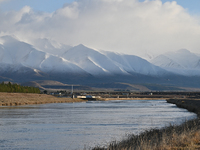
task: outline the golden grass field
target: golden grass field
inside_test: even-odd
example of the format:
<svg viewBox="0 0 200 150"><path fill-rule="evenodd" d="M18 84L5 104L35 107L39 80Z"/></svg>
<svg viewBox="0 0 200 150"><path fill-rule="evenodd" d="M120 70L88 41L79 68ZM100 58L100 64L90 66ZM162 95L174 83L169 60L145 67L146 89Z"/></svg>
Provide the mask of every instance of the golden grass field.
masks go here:
<svg viewBox="0 0 200 150"><path fill-rule="evenodd" d="M25 105L38 104L55 103L65 103L82 102L86 100L79 99L65 98L61 98L50 95L43 94L39 94L21 93L0 93L0 106L10 106Z"/></svg>

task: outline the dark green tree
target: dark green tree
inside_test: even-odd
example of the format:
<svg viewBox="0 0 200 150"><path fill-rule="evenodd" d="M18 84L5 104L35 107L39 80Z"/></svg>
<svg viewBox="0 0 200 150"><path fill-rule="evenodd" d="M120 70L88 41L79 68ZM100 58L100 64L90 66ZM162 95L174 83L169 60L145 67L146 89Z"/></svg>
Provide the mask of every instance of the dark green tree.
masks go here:
<svg viewBox="0 0 200 150"><path fill-rule="evenodd" d="M35 87L22 86L17 84L13 84L10 82L7 84L6 85L3 81L0 85L0 92L8 92L23 93L40 93L40 89Z"/></svg>

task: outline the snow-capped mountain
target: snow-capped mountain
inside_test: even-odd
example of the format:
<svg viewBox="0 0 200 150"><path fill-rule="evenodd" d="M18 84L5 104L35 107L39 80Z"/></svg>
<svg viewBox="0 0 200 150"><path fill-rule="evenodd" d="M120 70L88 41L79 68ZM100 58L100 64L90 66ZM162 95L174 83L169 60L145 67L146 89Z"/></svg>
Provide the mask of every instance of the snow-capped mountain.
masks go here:
<svg viewBox="0 0 200 150"><path fill-rule="evenodd" d="M180 85L181 86L185 85L198 87L200 82L198 78L192 78L182 75L196 75L200 76L200 56L192 53L186 50L182 50L161 55L151 60L151 63L140 57L132 55L120 54L118 53L92 49L81 44L73 47L62 44L46 39L38 39L29 43L21 41L13 36L2 36L0 39L0 81L8 80L16 82L26 82L38 80L48 80L59 81L64 83L91 84L100 84L104 82L109 84L105 85L110 85L110 82L119 84L124 83L141 84L145 83L152 84ZM195 82L191 82L191 80L195 80ZM119 86L125 86L123 84ZM182 84L184 80L184 84Z"/></svg>
<svg viewBox="0 0 200 150"><path fill-rule="evenodd" d="M26 67L35 71L36 72L40 71L45 72L60 72L81 73L85 72L81 68L74 64L64 59L64 58L35 49L32 45L22 42L13 37L9 36L3 36L5 37L1 37L2 44L0 46L0 60L1 68L5 68L6 70L7 65L20 66Z"/></svg>
<svg viewBox="0 0 200 150"><path fill-rule="evenodd" d="M159 55L154 53L148 52L146 52L139 55L139 56L144 59L148 61L152 60L153 59L157 56Z"/></svg>
<svg viewBox="0 0 200 150"><path fill-rule="evenodd" d="M81 44L79 45L74 47L65 52L62 56L65 59L75 64L87 72L93 75L104 75L121 74L132 75L130 74L136 73L148 75L160 75L166 72L162 69L158 67L151 64L145 60L133 55L125 55L112 52L101 51L97 51L89 48Z"/></svg>
<svg viewBox="0 0 200 150"><path fill-rule="evenodd" d="M130 55L122 54L111 52L105 51L101 51L104 55L108 57L112 62L122 70L125 72L132 74L133 73L138 73L146 75L150 75L157 76L166 74L166 71L163 69L152 64L147 61L146 60L134 55Z"/></svg>
<svg viewBox="0 0 200 150"><path fill-rule="evenodd" d="M168 52L164 54L158 56L151 60L150 61L151 63L155 65L163 68L166 70L179 74L189 76L200 76L200 55L192 53L189 51L185 49L182 49L175 52Z"/></svg>
<svg viewBox="0 0 200 150"><path fill-rule="evenodd" d="M0 38L1 43L0 46L0 60L1 66L6 66L6 64L13 65L20 65L27 68L32 69L36 72L41 71L47 73L84 73L89 74L94 76L105 75L113 75L117 74L124 75L122 74L129 75L136 73L146 75L160 75L166 72L166 71L158 67L151 64L145 60L136 56L130 55L125 55L119 54L112 52L101 52L87 47L81 44L75 47L71 47L56 43L52 44L50 40L44 39L38 39L36 46L20 41L16 38L11 36L4 36Z"/></svg>
<svg viewBox="0 0 200 150"><path fill-rule="evenodd" d="M62 44L57 42L53 40L50 40L46 38L41 38L33 40L29 43L32 45L37 49L51 54L59 56L62 56L63 52L64 53L71 48L73 47L71 46Z"/></svg>
<svg viewBox="0 0 200 150"><path fill-rule="evenodd" d="M81 44L79 45L74 47L65 52L62 57L67 60L74 63L75 64L80 67L87 72L93 75L101 75L105 74L109 75L117 73L121 74L122 72L122 70L117 66L109 59L104 55L95 50L88 48Z"/></svg>

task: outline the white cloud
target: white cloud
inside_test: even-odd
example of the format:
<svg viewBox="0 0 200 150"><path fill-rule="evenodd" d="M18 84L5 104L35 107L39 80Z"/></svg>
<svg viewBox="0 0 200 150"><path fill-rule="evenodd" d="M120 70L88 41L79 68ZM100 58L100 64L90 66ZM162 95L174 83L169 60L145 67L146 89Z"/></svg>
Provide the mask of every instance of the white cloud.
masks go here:
<svg viewBox="0 0 200 150"><path fill-rule="evenodd" d="M9 0L0 0L0 4L2 2L8 1Z"/></svg>
<svg viewBox="0 0 200 150"><path fill-rule="evenodd" d="M133 54L137 54L144 51L147 51L159 53L165 51L169 51L186 48L194 52L199 52L200 46L199 47L200 31L199 17L189 15L189 13L175 2L168 2L163 4L160 0L155 0L151 1L147 0L144 2L139 2L135 0L79 0L77 1L66 5L51 14L47 13L35 12L27 6L17 12L0 13L0 18L1 20L0 25L1 32L13 34L25 40L32 39L30 38L45 37L50 38L66 44L74 45L82 43L92 47L101 48L101 49L114 51Z"/></svg>
<svg viewBox="0 0 200 150"><path fill-rule="evenodd" d="M79 15L79 11L78 6L80 5L76 2L74 2L74 3L66 5L64 5L66 6L62 8L57 10L54 14L57 18L57 16L61 16L65 17L63 19L67 18L72 19L77 19L77 18Z"/></svg>

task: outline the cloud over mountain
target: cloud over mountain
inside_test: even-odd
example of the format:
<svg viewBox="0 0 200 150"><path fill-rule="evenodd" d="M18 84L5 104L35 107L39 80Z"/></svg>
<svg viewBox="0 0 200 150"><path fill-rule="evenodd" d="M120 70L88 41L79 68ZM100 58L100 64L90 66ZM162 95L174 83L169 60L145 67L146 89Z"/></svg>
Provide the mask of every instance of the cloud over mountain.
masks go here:
<svg viewBox="0 0 200 150"><path fill-rule="evenodd" d="M26 6L19 11L0 12L0 17L1 21L0 25L1 31L1 35L8 34L16 35L19 39L30 42L35 38L48 38L69 45L77 45L81 43L101 49L132 54L137 54L141 52L148 51L158 53L171 50L171 51L183 48L189 49L194 52L198 52L199 50L200 28L199 19L191 15L182 7L175 2L169 2L163 3L159 0L139 2L138 0L78 0L69 4L67 3L61 8L52 13L40 12L36 12L28 6Z"/></svg>

